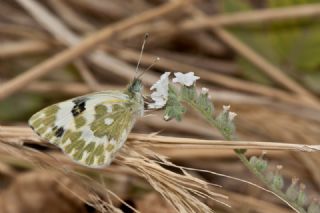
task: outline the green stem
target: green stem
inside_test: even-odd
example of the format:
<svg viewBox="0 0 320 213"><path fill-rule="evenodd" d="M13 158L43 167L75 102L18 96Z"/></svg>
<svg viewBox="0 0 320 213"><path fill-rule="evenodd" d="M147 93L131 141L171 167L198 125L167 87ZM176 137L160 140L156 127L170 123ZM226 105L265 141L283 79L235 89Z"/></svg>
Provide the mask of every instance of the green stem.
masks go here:
<svg viewBox="0 0 320 213"><path fill-rule="evenodd" d="M245 155L246 154L240 153L239 154L236 150L235 152L236 154L244 165L248 168L248 170L256 176L262 183L268 187L268 189L275 193L276 195L280 197L285 201L290 204L293 208L301 213L306 213L306 212L302 207L291 201L290 201L282 191L273 187L268 182L264 175L258 171L255 167L252 166Z"/></svg>
<svg viewBox="0 0 320 213"><path fill-rule="evenodd" d="M241 161L247 168L250 172L256 176L262 183L268 187L268 189L275 193L275 194L288 203L297 211L301 213L306 213L306 212L302 207L291 201L290 201L282 191L270 185L264 175L260 172L252 165L250 163L244 153L246 151L244 150L234 150L236 154ZM212 116L206 116L206 113L193 101L188 100L184 99L183 101L190 105L193 108L197 111L200 112L203 117L214 127L218 129L221 133L223 132L220 128L216 121L217 120L214 120ZM221 134L224 136L225 140L232 140L232 136L231 135L227 136L229 135Z"/></svg>

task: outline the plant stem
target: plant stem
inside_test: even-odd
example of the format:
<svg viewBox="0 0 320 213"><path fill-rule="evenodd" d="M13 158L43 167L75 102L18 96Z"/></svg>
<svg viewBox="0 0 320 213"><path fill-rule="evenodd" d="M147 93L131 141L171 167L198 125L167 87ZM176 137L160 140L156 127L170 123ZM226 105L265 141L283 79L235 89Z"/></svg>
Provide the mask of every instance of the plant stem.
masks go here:
<svg viewBox="0 0 320 213"><path fill-rule="evenodd" d="M300 213L306 213L306 212L302 207L291 201L290 201L282 191L271 186L268 182L264 175L258 171L255 167L252 166L245 155L246 154L240 153L235 150L236 155L237 155L243 164L247 167L249 171L255 175L262 183L268 187L268 189L275 193L278 196L284 201L290 205L296 211Z"/></svg>
<svg viewBox="0 0 320 213"><path fill-rule="evenodd" d="M302 213L306 213L306 211L300 206L296 204L298 203L293 202L287 198L285 194L280 190L274 187L270 184L269 183L264 175L260 172L252 165L250 163L244 153L247 150L234 150L236 154L241 161L247 168L250 172L256 176L263 184L267 186L269 190L270 190L274 193L285 202L289 205L297 212ZM197 105L197 103L191 100L184 99L183 101L185 102L201 114L210 124L211 125L219 130L219 132L223 133L222 129L221 128L217 123L215 119L211 116L207 116L205 112ZM232 138L232 135L230 135L222 134L225 140L229 140L229 142Z"/></svg>

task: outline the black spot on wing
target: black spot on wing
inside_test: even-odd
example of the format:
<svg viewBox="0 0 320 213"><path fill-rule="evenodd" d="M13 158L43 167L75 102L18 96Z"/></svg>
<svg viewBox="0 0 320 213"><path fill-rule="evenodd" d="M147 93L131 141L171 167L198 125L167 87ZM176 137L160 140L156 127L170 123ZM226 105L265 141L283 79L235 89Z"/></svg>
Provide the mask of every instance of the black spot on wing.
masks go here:
<svg viewBox="0 0 320 213"><path fill-rule="evenodd" d="M75 117L85 110L86 108L86 103L87 99L85 98L80 98L73 100L74 105L75 104L71 111L74 117Z"/></svg>
<svg viewBox="0 0 320 213"><path fill-rule="evenodd" d="M54 128L53 126L54 135L57 137L61 137L63 135L64 131L65 131L63 127L59 127L59 129L56 125Z"/></svg>

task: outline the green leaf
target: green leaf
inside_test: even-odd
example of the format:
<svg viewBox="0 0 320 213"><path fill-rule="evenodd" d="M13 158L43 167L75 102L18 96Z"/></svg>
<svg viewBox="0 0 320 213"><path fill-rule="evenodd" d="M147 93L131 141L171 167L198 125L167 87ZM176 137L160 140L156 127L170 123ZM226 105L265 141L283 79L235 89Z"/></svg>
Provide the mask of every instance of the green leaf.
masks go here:
<svg viewBox="0 0 320 213"><path fill-rule="evenodd" d="M217 128L219 129L225 138L227 138L231 139L235 131L235 126L232 120L229 119L229 111L223 110L215 119Z"/></svg>
<svg viewBox="0 0 320 213"><path fill-rule="evenodd" d="M194 85L188 87L183 85L181 88L180 94L181 92L181 98L185 100L192 101L196 99L197 97L195 86L195 84L192 84Z"/></svg>
<svg viewBox="0 0 320 213"><path fill-rule="evenodd" d="M186 108L180 103L180 99L175 89L172 85L169 84L168 95L168 100L165 107L164 119L167 120L176 119L177 121L181 121L183 115L186 111Z"/></svg>
<svg viewBox="0 0 320 213"><path fill-rule="evenodd" d="M208 99L208 94L201 94L197 97L196 102L197 106L198 105L200 110L201 110L205 117L211 117L214 110L212 102Z"/></svg>

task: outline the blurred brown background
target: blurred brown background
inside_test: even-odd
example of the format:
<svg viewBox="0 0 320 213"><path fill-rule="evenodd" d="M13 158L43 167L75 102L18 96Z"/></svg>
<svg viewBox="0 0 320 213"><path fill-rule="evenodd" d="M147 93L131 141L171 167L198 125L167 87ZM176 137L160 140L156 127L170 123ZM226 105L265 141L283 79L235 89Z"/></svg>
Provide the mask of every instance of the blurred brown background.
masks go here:
<svg viewBox="0 0 320 213"><path fill-rule="evenodd" d="M224 105L231 105L232 111L236 112L237 135L240 140L269 141L305 144L319 144L320 132L320 22L320 2L315 0L264 0L260 1L204 0L189 1L135 0L1 0L0 8L0 125L25 125L28 118L38 110L50 104L97 90L122 88L132 79L139 55L144 34L150 34L141 63L140 69L146 69L157 56L161 59L143 78L147 95L151 86L164 71L194 72L202 78L197 82L197 87L208 87L217 111ZM20 161L15 161L4 153L0 157L1 209L7 209L0 212L35 212L30 205L34 202L38 212L93 212L98 211L71 195L63 188L56 187L50 172L41 172ZM210 182L222 185L221 191L230 197L231 209L212 203L212 208L219 212L293 212L274 196L233 180L195 172L194 174ZM285 181L285 186L289 186L292 178L297 177L306 187L309 203L318 198L320 183L320 154L275 151L267 153L266 157L269 161L269 169L276 171L276 165L283 165L281 172ZM161 151L174 162L180 165L219 172L261 184L246 169L232 151L200 149L192 150L173 150ZM193 111L189 110L182 122L164 122L159 112L140 120L135 126L134 132L147 133L159 132L164 135L210 139L221 139L220 135ZM121 174L121 184L113 188L118 195L142 212L171 212L160 196L141 180ZM71 187L79 187L70 180L61 178ZM260 155L261 151L250 150L248 155ZM123 212L133 212L122 205Z"/></svg>

